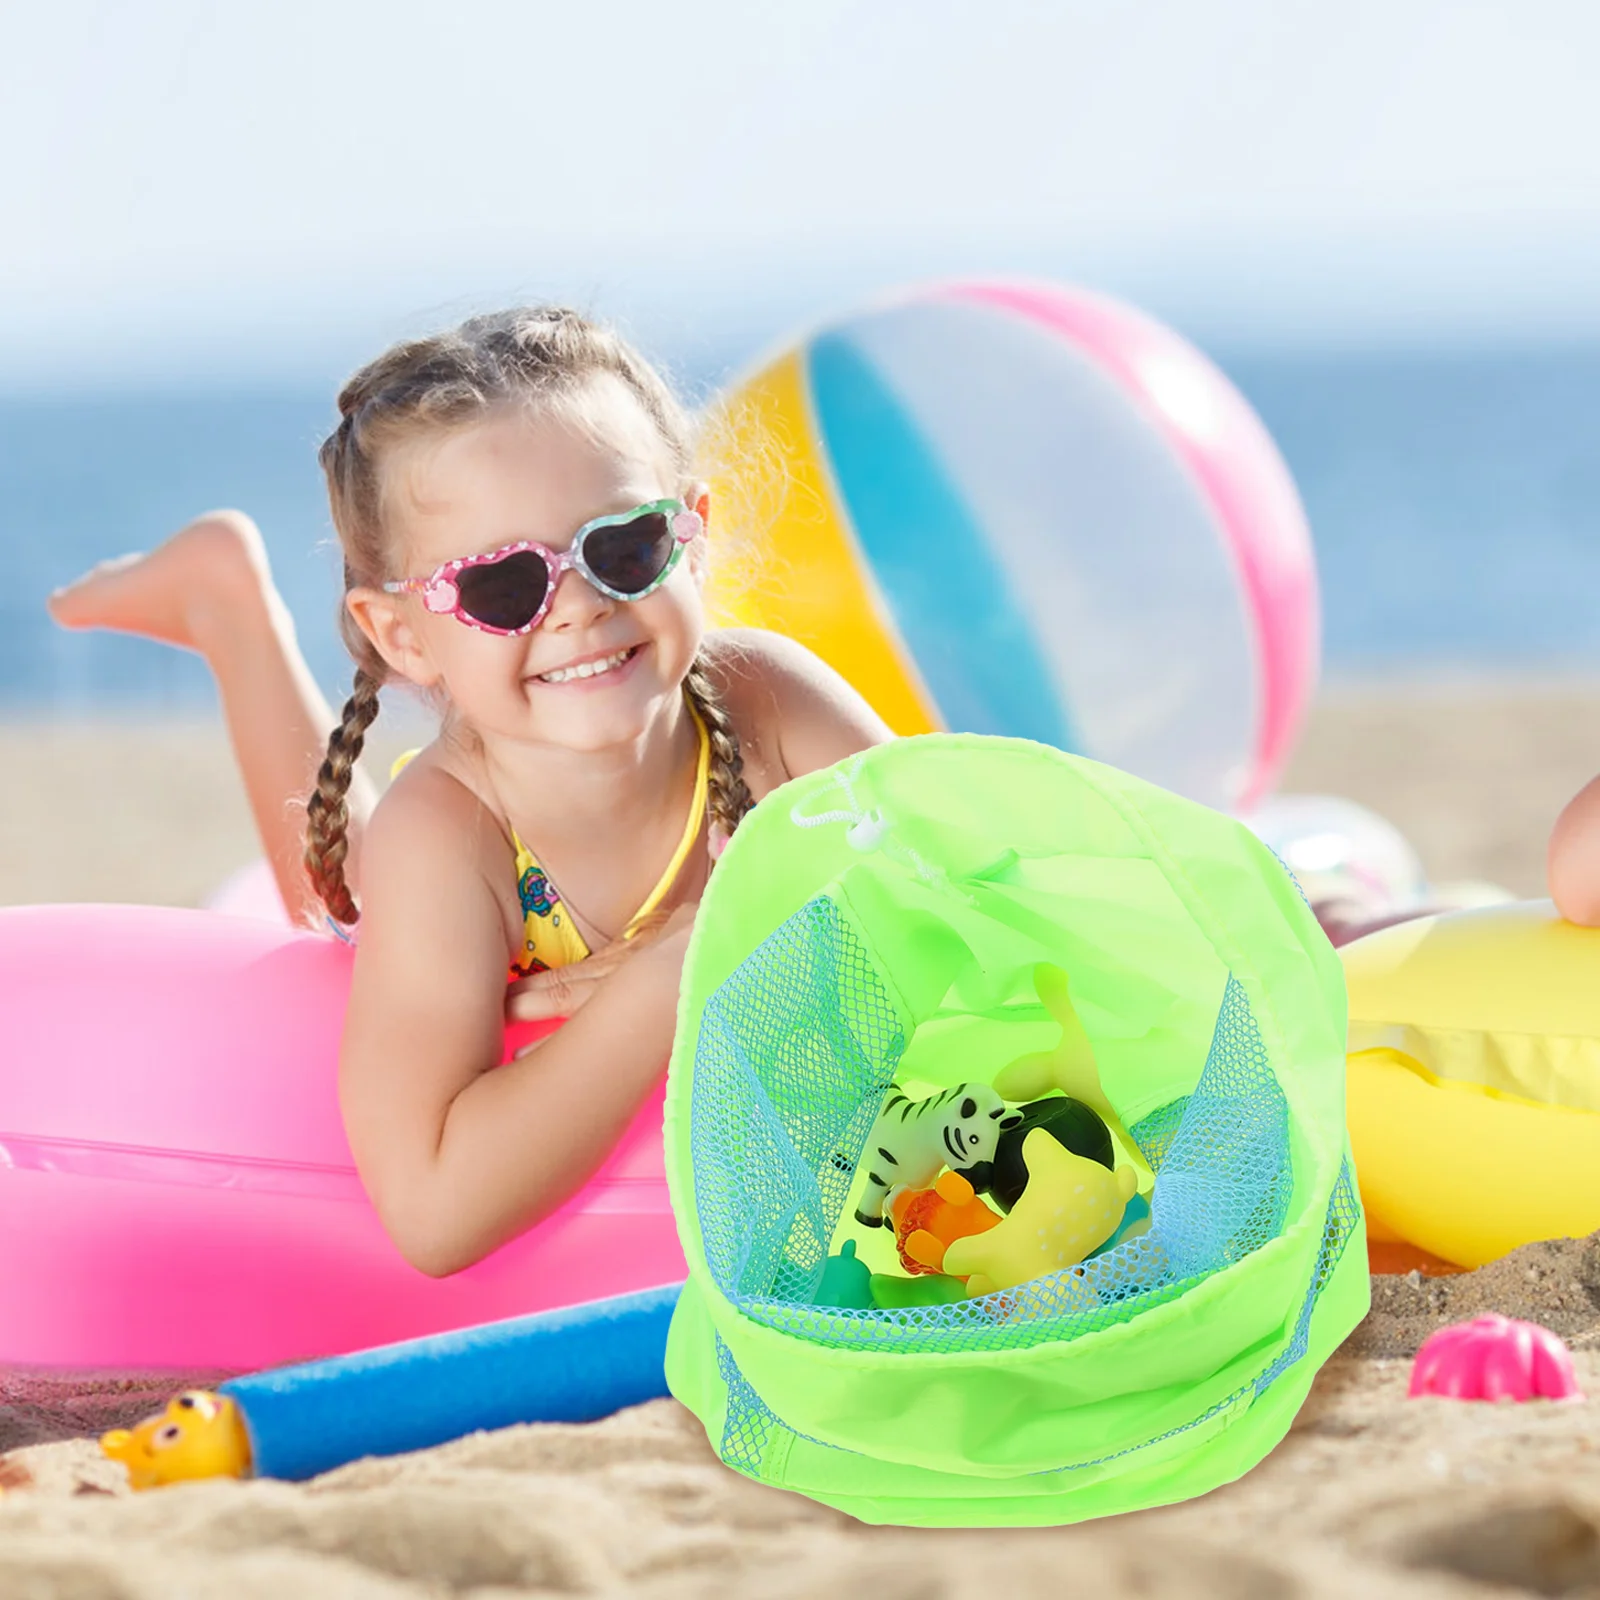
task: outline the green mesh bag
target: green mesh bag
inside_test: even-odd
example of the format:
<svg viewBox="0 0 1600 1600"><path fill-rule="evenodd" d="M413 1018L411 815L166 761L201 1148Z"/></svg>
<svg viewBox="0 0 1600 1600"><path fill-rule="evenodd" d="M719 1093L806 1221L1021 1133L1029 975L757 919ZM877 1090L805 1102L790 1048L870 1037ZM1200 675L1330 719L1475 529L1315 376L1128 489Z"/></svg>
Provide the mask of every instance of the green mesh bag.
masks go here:
<svg viewBox="0 0 1600 1600"><path fill-rule="evenodd" d="M668 1340L667 1379L731 1467L872 1521L920 1525L1060 1524L1186 1498L1241 1475L1283 1437L1319 1366L1368 1309L1367 1253L1344 1122L1344 992L1340 965L1286 870L1243 825L1096 763L1022 741L935 735L895 742L783 787L744 821L708 887L686 963L666 1107L666 1166L690 1274ZM912 1096L992 1080L1017 1057L1051 1049L1063 1035L1036 987L1041 962L1065 971L1110 1104L1153 1177L1149 1227L1082 1263L988 1295L896 1309L836 1309L814 1304L827 1257L853 1239L864 1260L894 1245L853 1215L873 1127L893 1084Z"/></svg>

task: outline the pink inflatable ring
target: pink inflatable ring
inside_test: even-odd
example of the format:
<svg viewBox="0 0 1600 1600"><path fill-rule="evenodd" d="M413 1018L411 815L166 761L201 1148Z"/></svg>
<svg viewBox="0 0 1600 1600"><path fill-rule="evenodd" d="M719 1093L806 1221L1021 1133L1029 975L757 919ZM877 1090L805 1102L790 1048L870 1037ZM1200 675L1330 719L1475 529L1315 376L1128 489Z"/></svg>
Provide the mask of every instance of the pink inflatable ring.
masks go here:
<svg viewBox="0 0 1600 1600"><path fill-rule="evenodd" d="M685 1274L664 1180L659 1091L588 1186L552 1216L481 1263L448 1279L433 1280L409 1267L388 1238L363 1191L345 1139L336 1098L336 1062L353 952L335 940L260 920L198 911L122 906L44 906L0 910L0 1279L6 1285L0 1363L86 1367L251 1368L332 1354L670 1282ZM548 1029L514 1029L506 1054Z"/></svg>

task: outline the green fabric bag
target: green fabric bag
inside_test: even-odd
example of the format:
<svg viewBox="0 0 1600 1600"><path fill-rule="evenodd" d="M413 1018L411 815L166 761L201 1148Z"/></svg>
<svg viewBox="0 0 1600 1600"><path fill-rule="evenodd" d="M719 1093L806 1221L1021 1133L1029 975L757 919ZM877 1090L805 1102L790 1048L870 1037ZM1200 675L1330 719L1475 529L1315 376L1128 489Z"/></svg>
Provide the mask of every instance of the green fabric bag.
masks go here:
<svg viewBox="0 0 1600 1600"><path fill-rule="evenodd" d="M668 1340L667 1379L731 1467L876 1522L927 1525L1057 1524L1179 1500L1240 1476L1283 1437L1318 1367L1368 1309L1367 1253L1343 1118L1345 999L1340 965L1286 870L1242 824L1101 765L1024 741L933 735L898 741L787 785L748 815L712 877L687 957L666 1105L666 1167L690 1274ZM812 1304L826 1259L848 1238L887 1269L893 1242L853 1218L870 1131L892 1083L912 1095L991 1080L1020 1055L1052 1049L1063 1031L1040 1001L1035 975L1042 962L1064 970L1112 1105L1154 1173L1150 1228L1084 1263L986 1297L892 1310L839 1310Z"/></svg>

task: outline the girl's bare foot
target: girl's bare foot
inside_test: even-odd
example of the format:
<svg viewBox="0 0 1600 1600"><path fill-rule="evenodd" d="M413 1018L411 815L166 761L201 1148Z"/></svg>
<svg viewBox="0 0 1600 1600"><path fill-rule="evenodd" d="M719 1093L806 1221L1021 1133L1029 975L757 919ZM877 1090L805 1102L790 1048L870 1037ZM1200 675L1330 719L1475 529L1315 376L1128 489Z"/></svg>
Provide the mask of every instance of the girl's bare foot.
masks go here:
<svg viewBox="0 0 1600 1600"><path fill-rule="evenodd" d="M203 514L151 552L128 555L102 564L49 596L47 607L57 623L69 628L102 628L134 633L207 654L209 644L239 620L242 608L258 612L274 598L264 544L256 524L241 511L223 510Z"/></svg>
<svg viewBox="0 0 1600 1600"><path fill-rule="evenodd" d="M49 608L56 621L69 628L108 628L156 639L201 653L214 676L225 721L257 827L282 898L291 915L321 919L302 869L304 798L314 783L335 720L299 650L290 613L273 587L261 535L250 518L237 511L215 511L198 518L153 551L104 564L49 597ZM346 797L352 813L346 874L354 883L362 825L376 798L360 776Z"/></svg>

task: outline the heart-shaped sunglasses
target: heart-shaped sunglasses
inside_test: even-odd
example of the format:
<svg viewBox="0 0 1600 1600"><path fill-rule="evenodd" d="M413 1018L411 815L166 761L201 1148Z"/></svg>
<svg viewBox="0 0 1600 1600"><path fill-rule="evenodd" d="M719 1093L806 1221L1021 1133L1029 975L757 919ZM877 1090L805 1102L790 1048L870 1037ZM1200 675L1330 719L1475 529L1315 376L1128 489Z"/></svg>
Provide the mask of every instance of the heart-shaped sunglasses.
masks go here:
<svg viewBox="0 0 1600 1600"><path fill-rule="evenodd" d="M453 615L463 623L490 633L511 636L530 632L544 619L564 571L575 569L598 592L618 601L638 601L657 590L670 576L685 549L705 528L702 515L675 499L661 499L623 513L595 518L580 527L567 551L557 551L535 541L520 541L488 553L447 561L426 577L388 581L382 586L388 593L419 593L430 613Z"/></svg>

